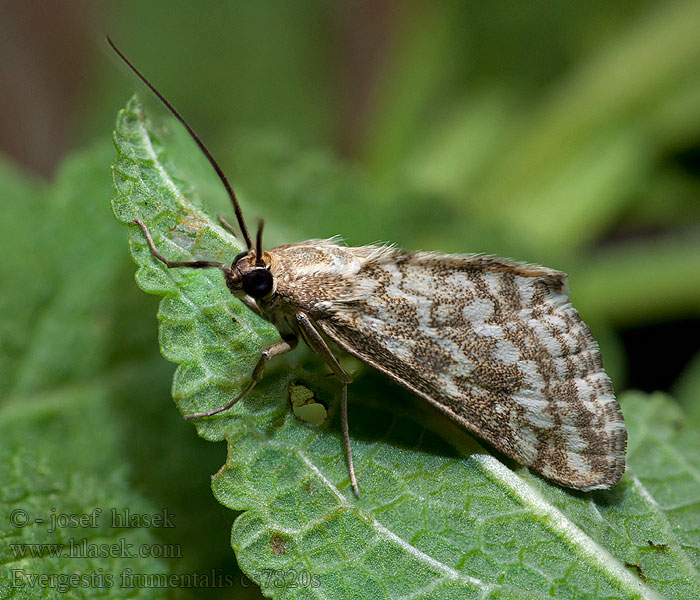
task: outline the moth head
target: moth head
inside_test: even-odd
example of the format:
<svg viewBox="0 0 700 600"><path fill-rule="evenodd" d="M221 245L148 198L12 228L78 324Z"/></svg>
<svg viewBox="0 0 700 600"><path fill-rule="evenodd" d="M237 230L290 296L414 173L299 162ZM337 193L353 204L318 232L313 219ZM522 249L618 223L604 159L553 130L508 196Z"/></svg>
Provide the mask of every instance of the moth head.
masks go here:
<svg viewBox="0 0 700 600"><path fill-rule="evenodd" d="M260 219L256 240L255 248L242 252L234 258L231 270L234 277L240 281L235 291L229 283L229 287L235 293L240 290L247 295L255 299L260 299L270 294L274 288L274 279L270 269L270 258L268 253L264 253L262 249L262 234L264 222Z"/></svg>
<svg viewBox="0 0 700 600"><path fill-rule="evenodd" d="M212 266L219 267L225 274L227 285L232 293L236 295L246 294L255 299L263 298L274 291L274 279L270 270L270 258L262 249L262 238L263 222L260 220L255 246L254 246L246 225L234 190L223 171L201 139L183 117L165 97L133 64L117 47L108 36L107 41L117 54L134 73L148 86L175 118L179 120L203 153L215 171L226 190L231 201L246 246L248 250L238 255L229 269L226 265L209 261L195 261L197 267ZM231 232L231 227L221 219L224 226ZM195 266L192 262L189 266Z"/></svg>
<svg viewBox="0 0 700 600"><path fill-rule="evenodd" d="M264 252L258 260L255 251L245 251L236 256L231 267L231 275L228 279L228 286L234 294L245 294L255 299L260 299L270 294L274 288L274 278L270 270L269 258Z"/></svg>
<svg viewBox="0 0 700 600"><path fill-rule="evenodd" d="M223 171L201 139L183 117L165 97L135 66L117 47L108 36L107 41L117 54L134 73L148 86L175 118L179 120L203 153L215 171L225 188L231 201L246 246L248 250L238 255L234 260L230 268L222 264L209 261L195 261L197 267L212 266L219 267L225 274L227 285L232 293L236 295L246 294L255 299L263 298L274 291L274 279L270 270L270 258L262 249L262 238L263 222L260 220L255 247L246 225L234 190ZM222 224L231 232L230 226L222 220ZM196 266L193 262L189 266ZM142 228L146 227L141 223Z"/></svg>

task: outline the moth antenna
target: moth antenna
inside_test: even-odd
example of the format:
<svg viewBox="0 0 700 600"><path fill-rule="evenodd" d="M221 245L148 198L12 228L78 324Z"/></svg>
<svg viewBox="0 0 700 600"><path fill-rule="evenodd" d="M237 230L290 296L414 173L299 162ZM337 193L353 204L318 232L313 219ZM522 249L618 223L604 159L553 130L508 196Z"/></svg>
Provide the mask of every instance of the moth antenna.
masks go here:
<svg viewBox="0 0 700 600"><path fill-rule="evenodd" d="M256 238L256 244L255 248L256 254L256 266L264 266L264 262L262 259L262 236L264 224L264 220L260 219L258 224L258 228Z"/></svg>
<svg viewBox="0 0 700 600"><path fill-rule="evenodd" d="M238 201L237 197L227 177L219 165L201 139L184 118L164 96L135 66L114 43L108 35L106 38L109 44L116 53L126 64L150 89L166 107L177 120L182 124L208 160L223 184L228 194L233 205L237 220L247 246L248 251L252 248L252 241L246 226Z"/></svg>

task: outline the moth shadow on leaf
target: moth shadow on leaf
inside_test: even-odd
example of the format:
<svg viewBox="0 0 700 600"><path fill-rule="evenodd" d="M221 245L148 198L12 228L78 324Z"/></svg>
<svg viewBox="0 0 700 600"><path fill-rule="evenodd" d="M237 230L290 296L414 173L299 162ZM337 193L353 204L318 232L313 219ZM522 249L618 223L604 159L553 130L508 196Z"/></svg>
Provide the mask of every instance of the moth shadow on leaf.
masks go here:
<svg viewBox="0 0 700 600"><path fill-rule="evenodd" d="M362 368L349 388L349 417L351 438L371 444L380 442L395 447L450 459L467 459L471 454L484 452L484 448L468 433L430 404L371 369Z"/></svg>

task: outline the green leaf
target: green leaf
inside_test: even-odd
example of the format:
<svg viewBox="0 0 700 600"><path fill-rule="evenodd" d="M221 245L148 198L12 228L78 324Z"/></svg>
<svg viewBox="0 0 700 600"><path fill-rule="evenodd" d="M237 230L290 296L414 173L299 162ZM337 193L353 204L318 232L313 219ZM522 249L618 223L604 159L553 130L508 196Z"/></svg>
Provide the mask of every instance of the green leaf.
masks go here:
<svg viewBox="0 0 700 600"><path fill-rule="evenodd" d="M566 491L488 453L453 424L375 373L363 373L350 388L351 439L362 496L357 500L351 492L342 448L336 383L323 377L325 370L311 360L307 370L288 367L269 372L253 392L227 412L195 422L201 437L228 441L227 464L212 478L215 497L233 510L245 511L234 522L231 541L242 569L269 595L278 598L354 598L360 589L364 598L544 598L691 598L700 593L700 525L697 515L699 451L689 440L698 431L683 427L679 409L667 397L630 394L621 399L631 434L628 472L615 489L585 494ZM206 215L191 185L183 182L138 102L133 98L119 115L115 135L118 157L113 168L116 196L112 204L118 220L130 225L130 247L138 267L137 282L146 292L164 295L158 314L162 354L178 364L172 392L182 414L218 407L244 388L261 349L278 338L275 330L230 295L218 270L167 269L149 253L143 233L131 222L138 216L149 226L158 249L169 259L205 258L229 262L241 249L240 244ZM329 406L329 421L316 427L295 417L289 403L290 387L301 383Z"/></svg>
<svg viewBox="0 0 700 600"><path fill-rule="evenodd" d="M641 547L631 562L640 564L649 580L658 582L658 587L666 597L689 598L698 596L700 585L700 512L698 506L700 483L700 447L698 443L698 422L689 420L676 403L662 394L647 396L640 393L629 393L622 404L630 432L626 484L634 503L630 505L624 523L630 535L639 542L647 541L648 548ZM659 549L665 543L669 548Z"/></svg>
<svg viewBox="0 0 700 600"><path fill-rule="evenodd" d="M133 264L125 253L126 243L106 201L113 193L107 166L113 155L113 146L107 140L70 156L50 186L35 180L0 159L0 187L3 191L0 225L4 260L0 262L0 531L0 598L166 598L184 575L216 573L228 579L227 587L241 582L225 533L211 542L214 532L227 531L232 520L206 491L209 475L221 465L226 450L196 438L168 401L173 369L158 354L152 313L157 305L133 285ZM96 549L113 544L133 544L132 549L169 553L179 558L126 556L123 551L92 557L50 555L72 539ZM109 527L111 509L149 515L167 512L175 516L173 528L138 528L122 530ZM103 508L95 528L61 526L50 532L51 515L91 515L93 508ZM216 589L206 584L176 592L179 598L230 597L230 587ZM120 578L128 571L170 579L167 588L141 585L131 586ZM9 516L23 510L32 520L25 526L13 525ZM76 584L68 579L76 573L106 577Z"/></svg>
<svg viewBox="0 0 700 600"><path fill-rule="evenodd" d="M159 589L128 586L129 573L149 575L169 574L171 570L166 561L151 557L138 558L139 549L159 549L159 538L154 530L146 528L119 529L112 526L112 509L121 515L125 509L134 514L152 514L158 511L151 503L130 489L128 467L118 460L122 447L119 428L105 426L115 419L108 402L111 388L101 383L74 386L32 397L18 396L3 405L0 415L0 479L2 483L0 494L1 532L3 543L0 547L0 598L91 598L107 596L111 598L160 598ZM87 515L86 522L70 521L68 515ZM90 551L103 553L95 556Z"/></svg>
<svg viewBox="0 0 700 600"><path fill-rule="evenodd" d="M110 152L108 143L77 154L61 168L52 187L36 182L0 161L0 187L3 191L3 217L0 221L4 258L1 265L0 324L0 532L0 597L5 598L152 598L161 596L156 589L135 589L120 585L122 573L169 574L172 568L164 559L127 556L121 549L156 548L161 540L154 530L136 528L127 530L111 528L110 509L152 514L160 509L132 486L132 471L123 423L115 414L114 405L124 405L125 395L117 393L123 378L139 382L132 369L109 370L108 366L120 353L114 349L111 327L119 317L113 300L121 268L129 264L123 257L123 243L104 202L111 190L105 168ZM71 540L79 548L103 548L115 544L122 548L115 553L92 556L69 555ZM94 515L96 519L86 524L52 526L57 515Z"/></svg>

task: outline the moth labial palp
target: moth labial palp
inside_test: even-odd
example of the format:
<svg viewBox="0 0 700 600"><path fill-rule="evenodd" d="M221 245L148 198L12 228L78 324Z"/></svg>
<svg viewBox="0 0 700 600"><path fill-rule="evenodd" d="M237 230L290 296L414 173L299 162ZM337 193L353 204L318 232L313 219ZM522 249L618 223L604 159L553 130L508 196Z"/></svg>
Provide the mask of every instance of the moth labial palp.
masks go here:
<svg viewBox="0 0 700 600"><path fill-rule="evenodd" d="M625 468L627 430L596 342L567 296L566 274L549 268L478 254L450 255L433 252L405 252L390 246L345 247L332 240L311 240L262 249L262 221L254 243L248 232L235 194L223 172L198 136L162 95L109 40L113 48L186 128L219 175L229 194L247 250L236 256L231 265L210 261L170 261L157 250L146 224L136 218L153 255L168 267L220 268L229 291L277 328L282 339L263 351L243 392L221 407L184 416L188 419L205 418L229 409L249 392L262 377L267 360L294 348L300 338L319 355L341 383L341 424L350 483L355 494L359 494L352 457L347 416L347 388L351 380L329 348L326 339L419 396L501 452L560 485L584 491L609 488L618 482ZM220 218L230 232L234 229Z"/></svg>

